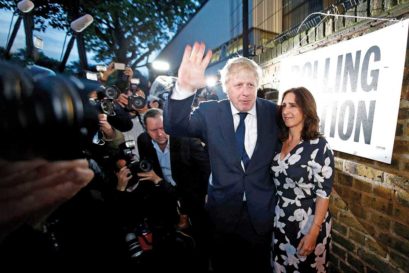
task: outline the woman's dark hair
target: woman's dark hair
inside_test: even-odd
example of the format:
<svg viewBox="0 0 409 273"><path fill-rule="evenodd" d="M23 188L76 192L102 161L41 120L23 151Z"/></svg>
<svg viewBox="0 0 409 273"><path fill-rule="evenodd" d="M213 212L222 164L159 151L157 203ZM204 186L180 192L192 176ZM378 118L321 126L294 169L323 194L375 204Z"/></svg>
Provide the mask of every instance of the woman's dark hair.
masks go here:
<svg viewBox="0 0 409 273"><path fill-rule="evenodd" d="M322 135L319 130L319 118L317 113L316 104L313 96L309 90L304 87L299 87L295 88L291 88L283 93L281 103L288 93L293 93L295 96L295 101L298 106L301 110L304 116L304 125L301 134L302 140L309 140L318 138ZM288 139L289 129L285 125L282 119L282 107L280 106L278 111L279 115L278 121L280 121L279 126L281 130L280 138L282 141Z"/></svg>

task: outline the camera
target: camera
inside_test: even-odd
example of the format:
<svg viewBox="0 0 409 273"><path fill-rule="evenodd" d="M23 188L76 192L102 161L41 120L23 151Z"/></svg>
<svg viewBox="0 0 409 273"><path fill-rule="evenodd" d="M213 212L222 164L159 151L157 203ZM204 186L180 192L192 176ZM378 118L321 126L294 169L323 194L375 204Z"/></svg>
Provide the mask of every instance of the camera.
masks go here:
<svg viewBox="0 0 409 273"><path fill-rule="evenodd" d="M109 87L105 87L105 89L103 91L104 94L107 99L112 99L110 100L116 99L118 98L121 92L120 91L116 86L107 86Z"/></svg>
<svg viewBox="0 0 409 273"><path fill-rule="evenodd" d="M118 152L116 156L116 160L125 160L127 166L130 170L133 176L131 180L129 180L127 187L127 191L132 191L138 186L139 180L137 173L143 172L147 172L152 171L153 167L150 161L144 159L139 161L138 160L134 160L134 156L133 152L132 152L135 146L135 140L129 140L120 144L119 147Z"/></svg>
<svg viewBox="0 0 409 273"><path fill-rule="evenodd" d="M83 157L84 150L98 130L98 114L94 107L90 104L88 95L91 90L95 90L97 86L73 77L69 77L47 73L42 74L9 62L0 61L0 87L2 91L0 95L0 134L2 138L0 142L0 157L11 160L30 159L36 157L41 157L51 160L71 159ZM36 70L42 70L37 66Z"/></svg>
<svg viewBox="0 0 409 273"><path fill-rule="evenodd" d="M128 250L131 258L138 258L144 252L152 250L153 238L151 230L150 231L146 218L143 223L139 223L136 227L130 230L125 236L125 240L128 246Z"/></svg>
<svg viewBox="0 0 409 273"><path fill-rule="evenodd" d="M144 172L148 172L152 170L152 164L147 160L143 160L139 161L135 160L136 161L129 162L127 165L133 177L128 181L128 184L126 190L129 192L134 191L138 186L140 181L139 180L138 173Z"/></svg>
<svg viewBox="0 0 409 273"><path fill-rule="evenodd" d="M96 71L101 72L105 72L107 69L108 68L104 65L96 65Z"/></svg>
<svg viewBox="0 0 409 273"><path fill-rule="evenodd" d="M147 102L146 98L142 96L138 95L139 87L140 79L136 78L132 78L130 84L130 90L133 94L128 97L128 104L125 108L129 111L132 111L142 109L144 108Z"/></svg>
<svg viewBox="0 0 409 273"><path fill-rule="evenodd" d="M132 152L135 146L135 141L131 140L129 140L119 145L119 152L118 159L123 159L127 162L127 166L130 170L132 174L132 175L137 176L137 173L144 172L148 172L152 170L152 164L147 160L133 160L134 155Z"/></svg>
<svg viewBox="0 0 409 273"><path fill-rule="evenodd" d="M131 258L138 258L143 252L143 251L139 242L138 237L135 233L136 232L130 232L126 234L125 239L125 240L127 244L129 253Z"/></svg>
<svg viewBox="0 0 409 273"><path fill-rule="evenodd" d="M119 63L115 62L114 65L114 69L119 70L125 70L126 67L124 63Z"/></svg>
<svg viewBox="0 0 409 273"><path fill-rule="evenodd" d="M116 115L115 110L115 106L114 99L117 99L120 93L119 89L115 86L107 86L109 87L100 86L98 90L97 91L97 95L96 99L91 100L91 103L95 106L98 111L98 112L103 113L109 116L114 116Z"/></svg>
<svg viewBox="0 0 409 273"><path fill-rule="evenodd" d="M145 107L146 103L146 99L143 97L135 93L131 94L133 95L128 96L128 104L126 107L127 110L130 111L141 109L142 109Z"/></svg>
<svg viewBox="0 0 409 273"><path fill-rule="evenodd" d="M133 93L137 92L139 88L138 88L140 83L140 79L136 78L132 78L130 84L130 91Z"/></svg>
<svg viewBox="0 0 409 273"><path fill-rule="evenodd" d="M148 172L152 170L152 164L147 160L141 160L139 161L134 161L130 162L127 166L130 170L133 175L137 175L137 173L144 172Z"/></svg>

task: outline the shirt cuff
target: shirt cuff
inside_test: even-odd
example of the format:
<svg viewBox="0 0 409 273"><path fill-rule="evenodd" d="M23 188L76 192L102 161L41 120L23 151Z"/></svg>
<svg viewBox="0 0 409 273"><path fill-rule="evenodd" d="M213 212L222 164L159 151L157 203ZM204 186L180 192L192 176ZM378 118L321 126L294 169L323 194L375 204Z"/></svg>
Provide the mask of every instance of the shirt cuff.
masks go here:
<svg viewBox="0 0 409 273"><path fill-rule="evenodd" d="M196 93L196 90L192 91L194 92L183 90L179 87L179 86L177 82L176 83L171 96L171 99L178 100L182 100L192 96Z"/></svg>

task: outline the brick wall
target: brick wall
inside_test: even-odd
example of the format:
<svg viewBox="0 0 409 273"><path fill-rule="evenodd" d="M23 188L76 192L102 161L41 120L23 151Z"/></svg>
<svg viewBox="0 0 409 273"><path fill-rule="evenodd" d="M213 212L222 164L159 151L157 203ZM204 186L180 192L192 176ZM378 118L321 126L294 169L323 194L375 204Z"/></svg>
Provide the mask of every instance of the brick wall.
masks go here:
<svg viewBox="0 0 409 273"><path fill-rule="evenodd" d="M392 160L392 164L387 164L339 152L336 152L336 171L334 187L331 199L330 206L334 221L333 231L332 252L330 258L330 266L331 272L371 273L376 272L382 273L393 272L405 273L409 271L409 58L406 57L405 67L398 120ZM280 43L272 43L269 49L265 51L255 59L269 71L277 71L279 67L279 56L295 47L303 46L303 52L307 51L316 47L320 47L362 35L375 27L382 28L384 23L359 19L340 18L327 18L324 23L297 35ZM387 15L392 17L409 18L409 0L369 0L367 1L351 1L357 4L344 13L349 15L382 17Z"/></svg>

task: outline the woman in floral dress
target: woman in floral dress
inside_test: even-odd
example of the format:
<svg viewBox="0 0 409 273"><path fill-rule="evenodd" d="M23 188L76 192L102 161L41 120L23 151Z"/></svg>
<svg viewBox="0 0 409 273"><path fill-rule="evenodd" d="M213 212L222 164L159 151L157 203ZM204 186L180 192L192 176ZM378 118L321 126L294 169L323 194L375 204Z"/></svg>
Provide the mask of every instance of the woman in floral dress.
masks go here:
<svg viewBox="0 0 409 273"><path fill-rule="evenodd" d="M302 273L311 272L327 272L327 265L330 239L331 235L331 217L328 209L334 174L334 162L333 153L325 139L319 134L319 119L317 114L315 101L311 93L306 88L300 87L287 90L283 95L280 111L283 123L282 130L282 148L275 156L271 167L277 191L277 201L274 222L272 263L276 273L285 272L298 272Z"/></svg>

